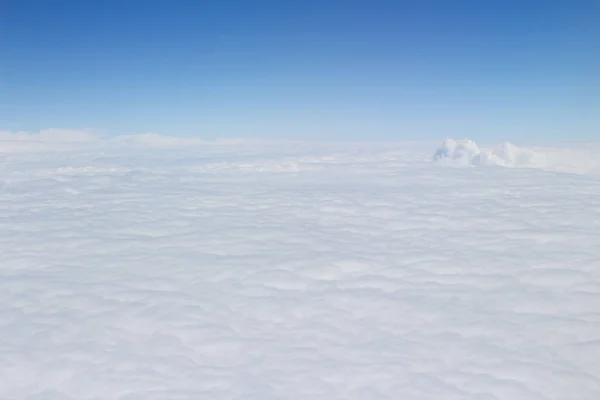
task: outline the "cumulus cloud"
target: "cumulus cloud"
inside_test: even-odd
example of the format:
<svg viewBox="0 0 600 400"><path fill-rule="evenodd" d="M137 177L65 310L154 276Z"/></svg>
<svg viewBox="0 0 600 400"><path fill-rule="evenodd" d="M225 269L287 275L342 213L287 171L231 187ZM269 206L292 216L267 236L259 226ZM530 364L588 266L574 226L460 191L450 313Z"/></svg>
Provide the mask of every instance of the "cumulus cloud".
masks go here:
<svg viewBox="0 0 600 400"><path fill-rule="evenodd" d="M544 154L538 153L529 149L518 147L510 143L505 143L496 148L490 149L481 149L474 141L466 139L462 140L446 139L441 146L434 154L434 160L452 160L464 165L496 165L510 167L521 167L542 166L546 164L546 158Z"/></svg>
<svg viewBox="0 0 600 400"><path fill-rule="evenodd" d="M595 154L581 149L577 150L565 148L547 148L533 149L520 147L507 142L493 148L480 148L474 141L467 139L462 140L446 139L434 153L433 160L441 163L463 165L471 165L475 166L490 165L506 167L519 167L534 168L567 172L588 172L596 169L598 165Z"/></svg>

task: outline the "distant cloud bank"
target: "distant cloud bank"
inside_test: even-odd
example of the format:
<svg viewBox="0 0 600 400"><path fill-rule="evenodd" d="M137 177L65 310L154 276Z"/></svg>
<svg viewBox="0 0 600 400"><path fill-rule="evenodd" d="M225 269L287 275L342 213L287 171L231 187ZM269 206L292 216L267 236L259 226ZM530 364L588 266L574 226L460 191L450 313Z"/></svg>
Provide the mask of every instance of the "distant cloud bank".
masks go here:
<svg viewBox="0 0 600 400"><path fill-rule="evenodd" d="M236 138L207 141L195 138L167 136L151 133L107 137L99 135L89 130L45 129L37 133L0 131L0 153L8 153L48 151L70 151L86 149L130 147L153 148L172 148L197 146L216 143L223 144L237 144L245 140Z"/></svg>
<svg viewBox="0 0 600 400"><path fill-rule="evenodd" d="M132 149L160 150L165 149L183 149L190 150L216 146L231 149L243 145L260 146L276 143L285 145L286 141L280 142L231 138L212 140L204 140L199 138L170 136L151 133L115 136L103 136L89 130L46 129L37 133L0 131L0 154L60 152L72 152L83 151L87 152ZM556 172L579 173L600 172L600 161L597 155L600 154L600 143L585 145L520 147L510 143L504 143L492 148L480 147L475 141L467 139L459 140L448 138L434 152L432 161L436 164L450 166L497 166L511 168L532 168Z"/></svg>
<svg viewBox="0 0 600 400"><path fill-rule="evenodd" d="M534 149L519 147L510 143L504 143L494 148L481 148L472 140L466 139L462 140L446 139L434 153L433 160L438 163L450 165L493 166L531 168L535 168L562 172L583 173L595 170L600 166L593 151L581 149L559 148L544 148Z"/></svg>

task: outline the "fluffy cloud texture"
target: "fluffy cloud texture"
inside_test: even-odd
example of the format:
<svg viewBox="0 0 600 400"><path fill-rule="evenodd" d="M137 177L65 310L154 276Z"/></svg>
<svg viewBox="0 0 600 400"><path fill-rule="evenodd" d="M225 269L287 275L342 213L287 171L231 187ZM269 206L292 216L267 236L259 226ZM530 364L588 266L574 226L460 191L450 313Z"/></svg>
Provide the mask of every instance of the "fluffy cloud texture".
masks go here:
<svg viewBox="0 0 600 400"><path fill-rule="evenodd" d="M522 167L543 169L567 172L583 173L598 169L600 164L597 160L597 155L589 149L585 150L581 149L577 150L566 148L551 148L531 149L516 146L510 143L505 143L494 148L480 148L474 141L466 139L462 140L446 139L435 153L433 159L439 162L454 164L479 166L484 165L489 165L507 167Z"/></svg>
<svg viewBox="0 0 600 400"><path fill-rule="evenodd" d="M1 154L0 223L0 399L108 399L258 399L597 400L600 396L600 181L595 173L564 174L536 168L490 168L481 160L500 159L496 165L516 166L531 162L522 152L485 154L471 142L446 142L436 162L431 162L431 147L414 144L374 144L344 145L232 143L191 146L157 146L164 138L151 137L152 146L124 153L116 150L139 146L97 137L88 142L66 134L59 144L81 146L59 150L46 141L49 150ZM441 164L455 160L481 168L447 168Z"/></svg>
<svg viewBox="0 0 600 400"><path fill-rule="evenodd" d="M473 140L464 140L458 141L451 139L446 139L434 155L434 160L448 159L455 160L462 164L483 165L495 165L515 167L516 166L532 166L541 165L546 162L544 155L527 149L520 148L509 143L505 143L497 148L489 150L482 150Z"/></svg>

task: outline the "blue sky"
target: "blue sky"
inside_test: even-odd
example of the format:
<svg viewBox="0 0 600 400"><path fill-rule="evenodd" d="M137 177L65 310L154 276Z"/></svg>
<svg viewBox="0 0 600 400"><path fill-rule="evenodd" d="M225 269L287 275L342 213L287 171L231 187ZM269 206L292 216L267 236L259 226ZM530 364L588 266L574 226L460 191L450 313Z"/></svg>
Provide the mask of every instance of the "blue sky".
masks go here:
<svg viewBox="0 0 600 400"><path fill-rule="evenodd" d="M405 140L467 137L479 140L515 140L528 141L600 138L600 6L600 1L468 0L355 1L305 0L134 1L93 0L61 1L7 0L0 2L0 130L36 131L47 128L91 129L109 135L155 132L159 134L208 138L238 137L351 140Z"/></svg>

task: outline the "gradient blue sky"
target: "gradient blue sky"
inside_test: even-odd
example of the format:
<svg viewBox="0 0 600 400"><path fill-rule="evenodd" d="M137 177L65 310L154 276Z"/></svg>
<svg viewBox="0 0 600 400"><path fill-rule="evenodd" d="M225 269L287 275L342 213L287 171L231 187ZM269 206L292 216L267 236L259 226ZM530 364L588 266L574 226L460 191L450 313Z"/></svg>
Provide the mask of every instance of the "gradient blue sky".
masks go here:
<svg viewBox="0 0 600 400"><path fill-rule="evenodd" d="M405 140L468 137L478 140L600 139L600 1L466 0L358 1L302 0L136 1L90 0L62 1L5 0L0 2L0 130L35 131L46 128L88 128L107 134L154 133L207 138L232 137Z"/></svg>

